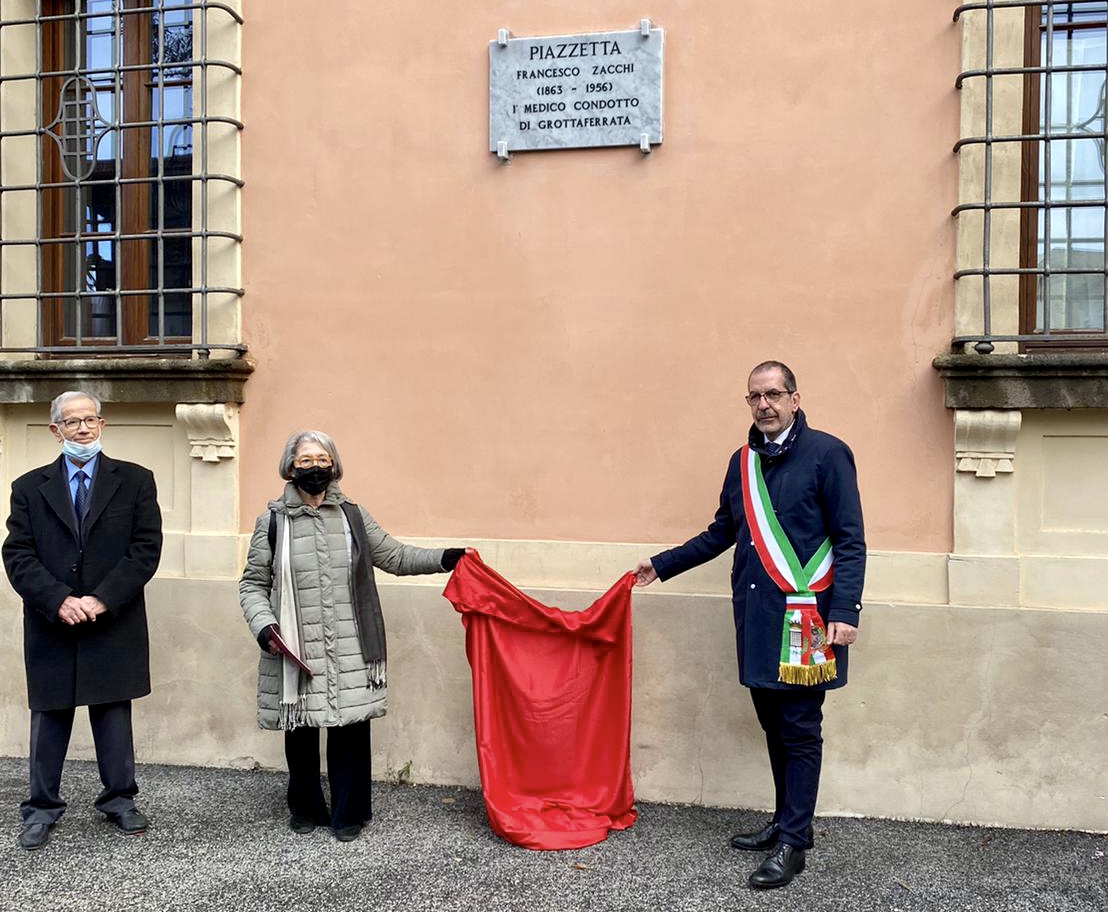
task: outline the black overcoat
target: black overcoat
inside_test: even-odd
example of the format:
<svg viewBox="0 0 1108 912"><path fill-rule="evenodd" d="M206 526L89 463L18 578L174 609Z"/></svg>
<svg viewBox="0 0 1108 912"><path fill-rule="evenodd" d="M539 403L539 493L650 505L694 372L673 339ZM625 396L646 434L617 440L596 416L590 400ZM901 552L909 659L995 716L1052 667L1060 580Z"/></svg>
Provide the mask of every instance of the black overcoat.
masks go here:
<svg viewBox="0 0 1108 912"><path fill-rule="evenodd" d="M162 546L161 519L153 473L140 466L99 455L82 535L79 539L63 458L25 474L13 482L7 538L1 551L9 581L24 603L24 649L30 709L43 711L138 698L150 692L149 647L143 588L157 570ZM96 619L69 626L58 620L58 609L68 595L95 595L108 609Z"/></svg>

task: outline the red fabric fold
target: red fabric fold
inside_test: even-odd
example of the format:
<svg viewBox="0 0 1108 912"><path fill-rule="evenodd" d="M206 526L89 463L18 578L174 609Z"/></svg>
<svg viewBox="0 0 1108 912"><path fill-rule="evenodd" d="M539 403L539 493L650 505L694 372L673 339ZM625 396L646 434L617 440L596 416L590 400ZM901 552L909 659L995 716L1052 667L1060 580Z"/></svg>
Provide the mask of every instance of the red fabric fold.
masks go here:
<svg viewBox="0 0 1108 912"><path fill-rule="evenodd" d="M472 677L478 764L489 823L494 832L510 842L530 849L572 849L601 842L610 830L626 829L637 819L630 771L631 629L630 597L634 574L628 573L585 611L565 611L542 604L523 593L473 555L464 556L455 569L443 593L462 616Z"/></svg>

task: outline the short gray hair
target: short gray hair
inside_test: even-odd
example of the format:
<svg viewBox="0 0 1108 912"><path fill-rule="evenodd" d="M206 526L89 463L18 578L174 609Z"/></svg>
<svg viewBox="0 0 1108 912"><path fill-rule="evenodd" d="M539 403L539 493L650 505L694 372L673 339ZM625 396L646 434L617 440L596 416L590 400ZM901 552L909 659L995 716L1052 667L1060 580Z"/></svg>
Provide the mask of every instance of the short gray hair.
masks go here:
<svg viewBox="0 0 1108 912"><path fill-rule="evenodd" d="M52 424L59 425L62 419L62 410L65 405L75 399L87 399L93 403L98 417L101 413L101 402L95 395L82 391L64 391L52 401L50 408L50 418Z"/></svg>
<svg viewBox="0 0 1108 912"><path fill-rule="evenodd" d="M336 482L343 477L342 463L335 444L331 438L323 432L316 430L303 430L294 433L288 438L279 462L279 476L286 481L291 479L295 455L300 446L307 441L314 442L324 449L331 458L333 465L333 477Z"/></svg>

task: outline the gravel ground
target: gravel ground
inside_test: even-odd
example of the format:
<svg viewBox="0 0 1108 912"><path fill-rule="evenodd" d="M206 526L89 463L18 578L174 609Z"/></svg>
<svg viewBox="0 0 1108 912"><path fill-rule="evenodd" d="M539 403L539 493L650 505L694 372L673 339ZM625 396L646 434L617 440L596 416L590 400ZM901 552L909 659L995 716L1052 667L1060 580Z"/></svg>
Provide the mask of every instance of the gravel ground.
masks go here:
<svg viewBox="0 0 1108 912"><path fill-rule="evenodd" d="M806 870L785 890L756 892L746 888L746 878L761 857L728 848L731 833L760 827L765 818L755 812L642 803L636 825L591 848L557 852L533 852L504 843L488 829L479 793L468 789L374 783L374 819L356 842L341 844L324 828L300 837L287 830L282 773L140 765L140 806L153 821L146 835L125 837L91 808L99 786L94 763L68 762L62 787L71 805L42 850L27 853L15 843L20 830L18 807L26 788L26 759L0 759L0 799L8 809L0 826L0 910L59 912L63 910L282 910L385 912L396 910L566 912L582 910L668 910L765 909L805 910L898 910L902 912L1108 910L1108 836L1073 832L1024 831L821 816Z"/></svg>

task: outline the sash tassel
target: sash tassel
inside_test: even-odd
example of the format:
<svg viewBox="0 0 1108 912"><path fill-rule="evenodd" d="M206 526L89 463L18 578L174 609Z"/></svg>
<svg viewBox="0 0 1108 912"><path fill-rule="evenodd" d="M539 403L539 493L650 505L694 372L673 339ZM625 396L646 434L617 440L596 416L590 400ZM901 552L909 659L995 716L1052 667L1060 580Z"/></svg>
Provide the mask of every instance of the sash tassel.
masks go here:
<svg viewBox="0 0 1108 912"><path fill-rule="evenodd" d="M779 681L790 684L809 686L833 681L837 677L836 661L823 621L818 612L813 594L799 594L787 597L779 668Z"/></svg>

